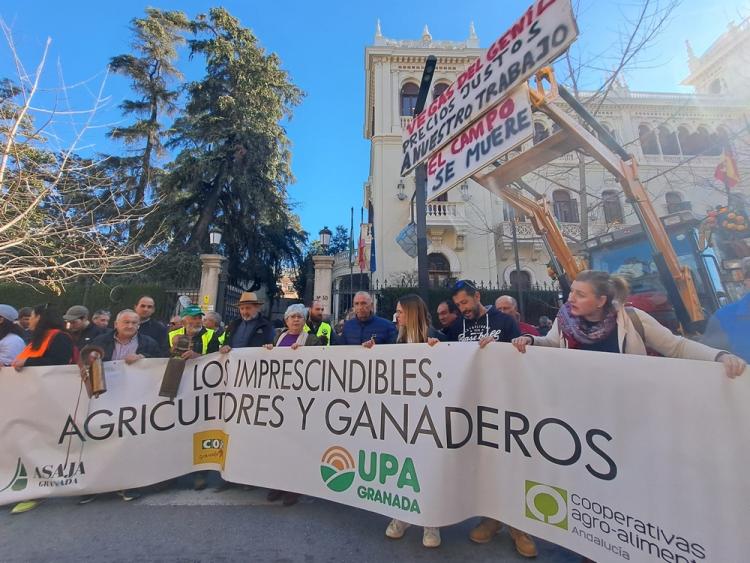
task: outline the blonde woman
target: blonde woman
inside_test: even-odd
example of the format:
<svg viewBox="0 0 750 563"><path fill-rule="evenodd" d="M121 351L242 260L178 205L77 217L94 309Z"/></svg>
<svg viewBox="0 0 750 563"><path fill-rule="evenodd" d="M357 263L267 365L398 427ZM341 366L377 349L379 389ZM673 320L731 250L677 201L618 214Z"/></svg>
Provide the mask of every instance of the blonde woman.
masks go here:
<svg viewBox="0 0 750 563"><path fill-rule="evenodd" d="M427 306L417 294L410 294L402 297L398 301L395 314L398 331L396 343L426 343L432 346L439 342L436 331L431 328ZM423 532L423 546L432 548L439 547L441 543L440 529L436 527L424 527ZM389 524L385 533L388 538L395 539L402 538L410 524L394 518ZM375 345L374 341L370 340L363 343L364 347L371 348Z"/></svg>

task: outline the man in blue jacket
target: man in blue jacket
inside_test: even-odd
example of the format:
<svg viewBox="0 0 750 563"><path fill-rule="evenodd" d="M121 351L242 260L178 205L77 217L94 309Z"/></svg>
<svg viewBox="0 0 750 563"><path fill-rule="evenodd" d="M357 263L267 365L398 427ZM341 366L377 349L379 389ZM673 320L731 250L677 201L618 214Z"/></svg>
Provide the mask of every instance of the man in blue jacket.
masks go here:
<svg viewBox="0 0 750 563"><path fill-rule="evenodd" d="M386 319L374 315L372 298L366 291L360 291L355 294L353 305L355 317L345 322L342 337L336 340L335 345L360 345L369 340L373 341L377 344L387 344L396 343L397 331L395 325Z"/></svg>
<svg viewBox="0 0 750 563"><path fill-rule="evenodd" d="M716 311L708 321L702 341L705 344L722 350L726 350L740 357L750 363L750 258L746 258L742 261L744 277L744 282L746 293L743 298Z"/></svg>

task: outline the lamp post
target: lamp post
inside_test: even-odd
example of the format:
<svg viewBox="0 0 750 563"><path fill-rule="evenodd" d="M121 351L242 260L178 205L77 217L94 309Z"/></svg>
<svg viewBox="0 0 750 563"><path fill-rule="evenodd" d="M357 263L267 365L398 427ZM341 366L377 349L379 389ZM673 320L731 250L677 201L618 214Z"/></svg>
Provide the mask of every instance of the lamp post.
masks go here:
<svg viewBox="0 0 750 563"><path fill-rule="evenodd" d="M211 254L201 254L200 259L202 264L201 273L201 278L199 294L201 302L200 305L204 312L219 310L223 309L223 298L222 277L226 260L219 252L223 231L217 227L212 227L209 231L209 241L211 249Z"/></svg>
<svg viewBox="0 0 750 563"><path fill-rule="evenodd" d="M323 254L326 254L329 245L332 234L329 228L325 225L319 233L319 241L321 246L323 250Z"/></svg>
<svg viewBox="0 0 750 563"><path fill-rule="evenodd" d="M322 302L324 309L324 314L330 314L331 310L331 296L332 272L335 258L331 256L327 256L327 252L332 234L329 228L325 226L319 232L319 242L322 249L322 255L316 255L312 256L314 271L313 299Z"/></svg>
<svg viewBox="0 0 750 563"><path fill-rule="evenodd" d="M222 238L223 232L220 228L216 227L212 227L209 231L209 241L212 249L214 253L219 254L219 247Z"/></svg>

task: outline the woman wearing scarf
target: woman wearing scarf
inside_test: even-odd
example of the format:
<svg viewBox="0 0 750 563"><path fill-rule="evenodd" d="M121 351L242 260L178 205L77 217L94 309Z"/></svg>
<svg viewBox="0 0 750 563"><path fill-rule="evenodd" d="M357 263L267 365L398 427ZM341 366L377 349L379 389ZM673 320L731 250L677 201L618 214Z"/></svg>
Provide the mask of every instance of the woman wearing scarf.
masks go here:
<svg viewBox="0 0 750 563"><path fill-rule="evenodd" d="M293 351L303 346L321 346L325 344L316 336L310 333L304 331L307 313L307 309L301 304L295 304L289 306L285 312L284 317L286 328L281 330L276 336L273 344L267 344L263 346L270 351L274 346L281 347L290 347ZM271 502L282 500L283 506L290 506L296 504L301 494L279 490L270 490L267 496L267 500Z"/></svg>
<svg viewBox="0 0 750 563"><path fill-rule="evenodd" d="M666 357L720 362L724 364L727 375L732 378L741 375L746 365L742 359L728 352L716 349L674 334L649 315L641 310L621 305L627 297L629 289L626 281L619 277L611 276L606 272L588 270L581 272L571 286L568 302L561 308L553 325L547 335L543 337L524 335L513 340L513 344L522 354L529 345L578 349L592 351L647 355L647 347Z"/></svg>

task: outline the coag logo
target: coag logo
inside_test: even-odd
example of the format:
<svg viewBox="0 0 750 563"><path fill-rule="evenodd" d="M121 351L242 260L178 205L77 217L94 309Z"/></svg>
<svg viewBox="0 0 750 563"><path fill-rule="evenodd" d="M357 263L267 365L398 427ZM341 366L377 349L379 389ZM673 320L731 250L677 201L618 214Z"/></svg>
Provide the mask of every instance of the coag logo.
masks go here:
<svg viewBox="0 0 750 563"><path fill-rule="evenodd" d="M17 465L14 475L8 484L0 490L0 492L4 491L10 488L13 491L20 491L26 488L28 481L28 477L26 469L20 458L18 458Z"/></svg>
<svg viewBox="0 0 750 563"><path fill-rule="evenodd" d="M568 495L566 490L541 483L527 480L525 483L525 489L526 517L540 521L567 530L568 526L567 501Z"/></svg>
<svg viewBox="0 0 750 563"><path fill-rule="evenodd" d="M223 470L224 468L229 439L229 435L220 430L210 430L196 433L193 438L193 465L208 464L219 464Z"/></svg>
<svg viewBox="0 0 750 563"><path fill-rule="evenodd" d="M353 457L345 448L338 446L332 446L326 450L322 456L320 470L322 478L327 487L335 492L342 492L348 489L352 485L355 475L355 465Z"/></svg>

